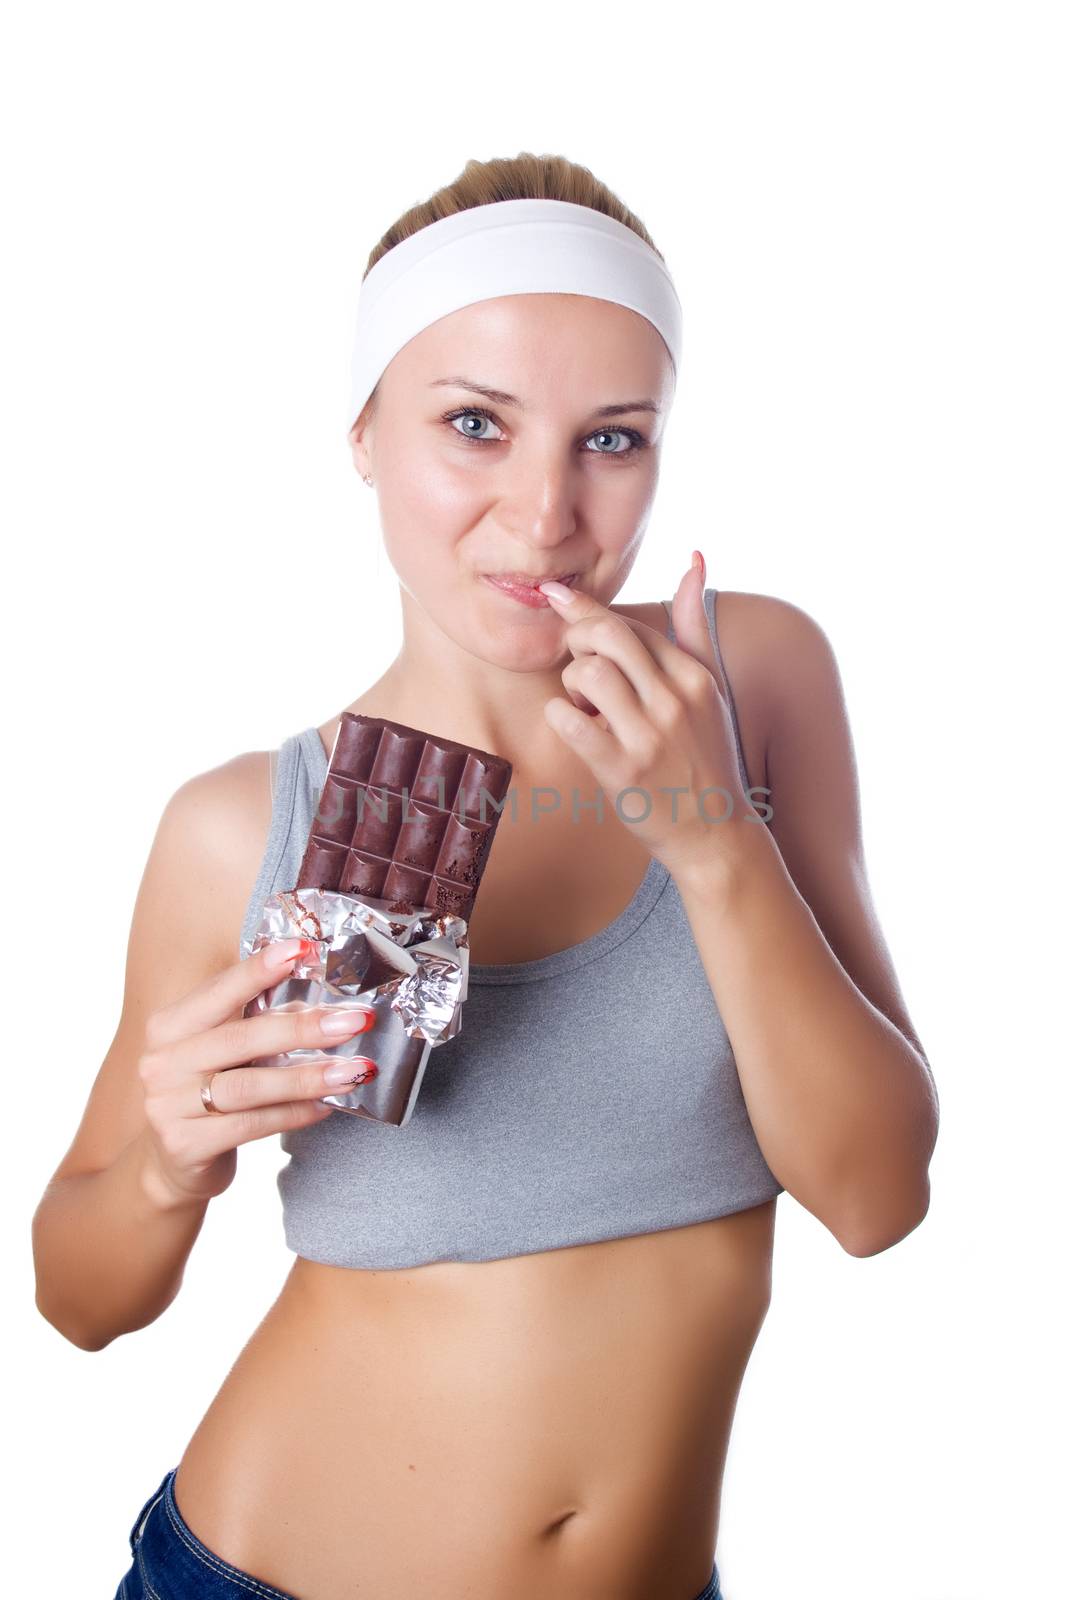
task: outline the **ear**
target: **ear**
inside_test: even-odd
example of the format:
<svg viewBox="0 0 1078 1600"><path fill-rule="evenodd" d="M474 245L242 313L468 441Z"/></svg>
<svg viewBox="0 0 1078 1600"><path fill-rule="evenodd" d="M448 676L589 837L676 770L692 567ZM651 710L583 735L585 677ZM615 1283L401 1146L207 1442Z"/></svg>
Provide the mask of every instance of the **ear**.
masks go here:
<svg viewBox="0 0 1078 1600"><path fill-rule="evenodd" d="M361 477L373 476L372 451L373 431L371 413L371 404L368 400L349 433L348 437L354 466Z"/></svg>

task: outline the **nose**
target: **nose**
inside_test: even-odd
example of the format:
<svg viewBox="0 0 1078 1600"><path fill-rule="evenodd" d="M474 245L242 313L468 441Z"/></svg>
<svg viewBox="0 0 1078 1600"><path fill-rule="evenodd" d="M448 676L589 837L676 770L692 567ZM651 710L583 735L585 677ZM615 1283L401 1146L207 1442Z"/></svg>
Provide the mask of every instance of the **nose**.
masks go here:
<svg viewBox="0 0 1078 1600"><path fill-rule="evenodd" d="M514 461L504 496L502 520L508 531L537 548L552 548L563 542L576 531L575 492L572 463L552 454L540 454L527 465L520 456Z"/></svg>

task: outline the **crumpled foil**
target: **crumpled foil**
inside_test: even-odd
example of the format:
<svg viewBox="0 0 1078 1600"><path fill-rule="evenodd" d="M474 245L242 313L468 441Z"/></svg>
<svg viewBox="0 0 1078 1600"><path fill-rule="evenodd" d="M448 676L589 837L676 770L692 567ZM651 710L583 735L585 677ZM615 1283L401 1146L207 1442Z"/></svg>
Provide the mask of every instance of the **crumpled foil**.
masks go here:
<svg viewBox="0 0 1078 1600"><path fill-rule="evenodd" d="M361 1002L376 1013L372 1027L342 1041L255 1058L250 1065L293 1066L330 1057L370 1057L379 1068L372 1080L325 1094L321 1101L361 1117L402 1126L411 1118L431 1049L460 1033L468 970L467 921L429 908L401 909L399 903L335 891L304 888L277 892L265 902L255 933L241 942L244 956L254 954L267 944L298 936L313 941L313 954L297 960L289 976L252 999L243 1010L247 1017L269 1010L291 1010Z"/></svg>

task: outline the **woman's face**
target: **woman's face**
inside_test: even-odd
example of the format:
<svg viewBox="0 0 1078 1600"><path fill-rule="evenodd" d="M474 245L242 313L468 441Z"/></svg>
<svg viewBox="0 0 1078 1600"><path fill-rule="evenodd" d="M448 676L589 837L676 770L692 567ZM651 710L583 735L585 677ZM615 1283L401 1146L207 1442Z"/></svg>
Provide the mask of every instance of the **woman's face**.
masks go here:
<svg viewBox="0 0 1078 1600"><path fill-rule="evenodd" d="M373 418L352 435L355 464L374 478L388 555L402 586L439 628L473 654L516 670L541 670L559 657L563 623L546 603L531 608L488 582L486 574L524 575L536 582L573 573L573 583L607 604L623 586L644 534L657 484L660 436L673 394L672 363L662 338L644 317L613 303L578 295L532 294L486 300L459 310L427 328L398 353L382 375ZM502 392L495 397L478 392L477 386Z"/></svg>

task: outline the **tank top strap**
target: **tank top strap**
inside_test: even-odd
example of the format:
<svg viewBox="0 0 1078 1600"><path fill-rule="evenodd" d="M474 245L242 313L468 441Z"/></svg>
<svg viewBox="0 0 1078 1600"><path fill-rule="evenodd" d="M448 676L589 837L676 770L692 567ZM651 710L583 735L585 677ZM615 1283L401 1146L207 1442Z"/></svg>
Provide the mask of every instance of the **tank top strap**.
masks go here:
<svg viewBox="0 0 1078 1600"><path fill-rule="evenodd" d="M744 791L748 791L751 786L744 755L738 718L734 698L722 656L717 633L716 612L715 604L717 590L705 586L703 597L710 638L734 731L739 771ZM672 603L664 600L663 604L667 614L667 637L676 643L672 617Z"/></svg>
<svg viewBox="0 0 1078 1600"><path fill-rule="evenodd" d="M292 735L285 739L278 751L271 752L270 766L271 802L270 822L260 869L248 902L241 932L241 956L250 953L245 947L258 923L264 903L279 887L290 887L279 882L291 846L294 851L293 836L304 768L300 735Z"/></svg>

